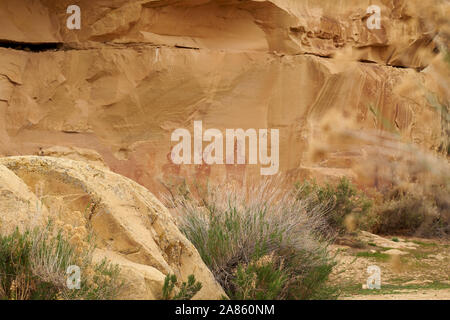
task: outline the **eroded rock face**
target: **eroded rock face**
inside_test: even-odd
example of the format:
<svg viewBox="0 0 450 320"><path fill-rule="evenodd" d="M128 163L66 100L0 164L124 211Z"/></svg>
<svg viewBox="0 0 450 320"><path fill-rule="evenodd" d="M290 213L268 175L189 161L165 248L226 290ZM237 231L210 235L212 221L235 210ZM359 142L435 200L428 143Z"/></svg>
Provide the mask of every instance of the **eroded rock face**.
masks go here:
<svg viewBox="0 0 450 320"><path fill-rule="evenodd" d="M39 194L39 188L36 193L31 192L28 186L17 176L11 171L1 164L0 167L0 233L12 233L16 227L23 231L25 227L31 227L41 225L48 219L48 212L46 207L42 205L41 198L41 194Z"/></svg>
<svg viewBox="0 0 450 320"><path fill-rule="evenodd" d="M416 49L429 46L434 49L432 41L435 30L420 19L420 11L428 7L419 1L382 1L376 2L355 0L336 3L332 1L322 0L317 1L297 0L244 1L228 0L221 1L201 0L191 0L171 1L166 0L102 1L85 1L79 1L79 6L89 12L84 15L83 27L77 34L61 27L60 34L64 42L103 42L148 44L217 50L274 51L289 54L310 53L322 56L329 56L345 46L349 46L355 49L355 57L387 64L421 67L425 65ZM70 0L59 1L51 0L40 1L50 13L49 22L56 16L61 24L66 18L65 9L71 4ZM375 4L381 9L381 21L380 28L375 30L367 28L368 7ZM436 6L443 2L436 1L432 4ZM52 32L48 31L47 37L52 36Z"/></svg>
<svg viewBox="0 0 450 320"><path fill-rule="evenodd" d="M430 94L441 96L447 80L433 76L432 67L436 55L435 26L424 19L423 1L378 1L381 9L381 29L367 29L367 8L373 1L283 0L260 1L210 0L157 1L143 0L78 1L82 14L82 30L70 30L65 27L70 0L3 0L0 9L8 18L2 20L0 39L32 43L59 43L63 47L36 52L0 48L0 155L38 154L39 150L56 146L85 148L97 151L111 169L134 180L155 192L161 190L160 180L165 182L184 177L245 180L261 176L258 165L176 166L170 159L172 132L179 127L193 131L193 120L202 120L204 128L216 128L222 131L228 128L280 128L280 172L296 176L329 176L352 175L350 163L361 161L364 151L353 154L333 154L319 162L310 160L306 154L318 134L317 127L322 118L334 112L346 113L356 119L356 127L367 130L393 128L406 139L427 148L437 149L442 139L442 118L426 97ZM412 83L414 89L399 93L396 89L400 83ZM444 2L436 0L434 6L443 12L449 8ZM28 12L36 12L31 19ZM40 29L31 29L37 23Z"/></svg>
<svg viewBox="0 0 450 320"><path fill-rule="evenodd" d="M196 249L180 232L175 225L168 211L148 190L131 180L102 168L77 161L41 156L0 158L0 204L2 211L0 218L2 225L11 226L29 227L36 216L36 211L26 209L33 205L36 199L31 191L37 188L43 193L41 197L45 214L69 224L91 228L96 236L98 249L95 254L95 258L100 260L105 257L122 267L122 274L127 281L126 291L122 293L121 298L132 299L160 299L165 276L170 273L176 275L180 279L186 279L192 273L204 288L194 297L198 299L219 299L225 294L201 259Z"/></svg>
<svg viewBox="0 0 450 320"><path fill-rule="evenodd" d="M95 166L97 166L105 169L109 169L105 163L103 159L99 153L93 150L74 147L68 147L54 146L44 149L40 149L38 155L41 156L45 156L61 158L65 158L79 161L83 161Z"/></svg>

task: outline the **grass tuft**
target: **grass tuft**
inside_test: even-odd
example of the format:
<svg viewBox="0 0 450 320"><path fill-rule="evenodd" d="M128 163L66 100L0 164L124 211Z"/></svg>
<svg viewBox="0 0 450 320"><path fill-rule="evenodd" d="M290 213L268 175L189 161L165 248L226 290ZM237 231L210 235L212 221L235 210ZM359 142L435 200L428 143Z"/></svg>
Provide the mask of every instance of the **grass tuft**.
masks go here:
<svg viewBox="0 0 450 320"><path fill-rule="evenodd" d="M56 230L51 222L45 228L36 228L22 232L17 229L10 234L0 236L0 299L15 300L43 300L66 299L114 299L118 294L123 284L118 280L119 268L105 260L97 264L92 263L92 247L89 242L92 238L88 238L84 245L76 246L65 237L63 230ZM70 289L68 285L72 275L67 273L69 266L78 266L81 271L80 276L79 289Z"/></svg>
<svg viewBox="0 0 450 320"><path fill-rule="evenodd" d="M311 206L307 199L300 199L293 193L283 192L278 182L267 180L246 190L227 186L218 187L210 185L201 186L195 185L188 188L185 184L179 192L171 192L171 197L166 199L178 218L180 229L195 246L203 259L231 299L293 299L334 298L336 292L327 286L327 279L335 263L328 253L329 238L324 238L324 230L327 226L323 218L323 208Z"/></svg>

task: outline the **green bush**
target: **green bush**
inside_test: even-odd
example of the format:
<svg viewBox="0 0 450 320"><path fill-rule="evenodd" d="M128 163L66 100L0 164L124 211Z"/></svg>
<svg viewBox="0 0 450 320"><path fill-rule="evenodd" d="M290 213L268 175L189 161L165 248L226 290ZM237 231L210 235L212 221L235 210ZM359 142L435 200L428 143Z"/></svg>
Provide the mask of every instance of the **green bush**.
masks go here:
<svg viewBox="0 0 450 320"><path fill-rule="evenodd" d="M188 282L183 282L180 286L178 293L175 293L175 289L177 285L177 278L174 274L170 274L166 276L163 287L163 300L190 300L196 293L200 291L202 287L201 283L196 281L194 275L188 275Z"/></svg>
<svg viewBox="0 0 450 320"><path fill-rule="evenodd" d="M232 298L239 300L271 300L276 299L281 295L282 291L288 280L288 275L283 270L269 261L268 263L262 264L253 263L248 266L239 265L235 274L235 277L232 282L234 288Z"/></svg>
<svg viewBox="0 0 450 320"><path fill-rule="evenodd" d="M117 280L119 272L118 267L110 264L105 260L97 264L91 263L91 249L81 254L64 238L61 232L55 232L51 224L44 228L37 228L20 233L17 228L13 233L6 235L0 235L0 299L25 300L35 299L42 300L65 299L112 299L117 295L122 284ZM67 285L67 268L72 265L78 265L82 271L80 289L69 289Z"/></svg>
<svg viewBox="0 0 450 320"><path fill-rule="evenodd" d="M335 263L328 253L327 248L328 242L323 236L324 223L321 208L312 208L306 201L297 199L293 193L285 192L283 188L264 182L246 191L227 186L216 187L210 186L194 186L192 193L171 193L169 206L178 212L180 229L198 250L202 258L231 299L289 299L334 298L336 293L327 286L327 279Z"/></svg>
<svg viewBox="0 0 450 320"><path fill-rule="evenodd" d="M405 192L395 189L384 196L383 202L374 207L373 211L368 217L366 223L367 229L375 233L382 234L430 237L448 237L450 233L450 201L448 197L448 189L442 188L432 188L431 192L423 193Z"/></svg>
<svg viewBox="0 0 450 320"><path fill-rule="evenodd" d="M322 186L313 181L306 181L302 183L297 183L295 186L299 199L310 198L309 206L312 208L319 206L324 206L325 217L328 224L332 230L340 234L347 232L350 228L346 223L346 219L352 214L355 218L355 228L357 228L361 219L369 212L372 206L372 201L362 192L358 191L354 185L345 177L340 179L338 183L334 185L328 183Z"/></svg>

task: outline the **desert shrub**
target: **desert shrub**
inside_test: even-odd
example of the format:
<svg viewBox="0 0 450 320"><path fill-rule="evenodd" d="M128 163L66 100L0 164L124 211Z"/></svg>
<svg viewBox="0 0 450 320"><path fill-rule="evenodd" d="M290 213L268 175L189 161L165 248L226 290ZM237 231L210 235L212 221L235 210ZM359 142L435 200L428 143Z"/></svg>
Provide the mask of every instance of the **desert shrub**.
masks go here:
<svg viewBox="0 0 450 320"><path fill-rule="evenodd" d="M235 276L232 280L232 284L234 288L233 298L240 300L261 300L268 299L272 300L279 297L288 279L286 275L281 269L271 262L263 263L252 262L251 264L247 266L239 265L235 274Z"/></svg>
<svg viewBox="0 0 450 320"><path fill-rule="evenodd" d="M341 234L357 228L361 219L369 212L372 206L372 202L363 192L359 191L347 178L342 177L337 184L331 184L319 185L314 181L306 181L302 183L297 183L295 186L297 193L299 199L310 197L308 204L311 208L319 206L325 206L325 219L332 230Z"/></svg>
<svg viewBox="0 0 450 320"><path fill-rule="evenodd" d="M231 299L310 299L318 297L325 299L335 297L335 291L327 287L327 280L335 262L326 249L329 242L323 235L322 229L327 227L323 220L321 207L314 208L305 201L297 199L293 193L268 180L245 190L228 186L191 186L191 192L172 192L170 197L166 198L177 217L180 229L195 246L203 259Z"/></svg>
<svg viewBox="0 0 450 320"><path fill-rule="evenodd" d="M367 229L374 233L383 234L392 234L412 236L431 237L448 237L450 234L450 206L449 193L447 188L442 186L439 187L435 186L424 192L417 192L420 188L415 189L414 187L406 191L399 188L395 188L386 194L382 202L376 205L366 221Z"/></svg>
<svg viewBox="0 0 450 320"><path fill-rule="evenodd" d="M426 216L431 208L420 199L409 196L398 200L391 200L380 205L375 208L376 222L373 223L372 231L379 234L413 234L420 226L424 221Z"/></svg>
<svg viewBox="0 0 450 320"><path fill-rule="evenodd" d="M172 274L168 274L165 279L162 291L163 291L163 300L190 300L197 293L201 290L202 286L200 282L196 281L195 276L192 274L188 276L188 281L181 284L181 285L177 283L177 279L176 275ZM179 286L178 292L176 294L176 288Z"/></svg>
<svg viewBox="0 0 450 320"><path fill-rule="evenodd" d="M10 234L0 236L0 299L25 300L37 299L41 300L64 299L112 299L117 295L122 284L118 280L119 268L105 260L93 265L91 255L93 246L89 246L90 236L85 243L89 248L82 246L76 246L66 239L63 231L56 231L50 222L45 228L39 227L21 232L17 229ZM76 265L82 270L79 289L69 289L67 269L72 265Z"/></svg>

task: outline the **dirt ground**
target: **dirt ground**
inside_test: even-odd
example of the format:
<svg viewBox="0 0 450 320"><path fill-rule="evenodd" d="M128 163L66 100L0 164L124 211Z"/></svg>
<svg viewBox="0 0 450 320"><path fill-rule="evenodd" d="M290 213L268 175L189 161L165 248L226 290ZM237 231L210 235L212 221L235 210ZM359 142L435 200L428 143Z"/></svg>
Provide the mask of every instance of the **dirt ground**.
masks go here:
<svg viewBox="0 0 450 320"><path fill-rule="evenodd" d="M348 297L344 297L343 300L450 300L450 289L426 289L417 291L400 290L393 294L364 295L356 295Z"/></svg>
<svg viewBox="0 0 450 320"><path fill-rule="evenodd" d="M337 265L331 276L331 282L339 287L341 291L340 299L371 300L387 299L392 300L412 299L419 300L437 299L442 300L450 300L450 241L430 239L391 237L382 237L365 232L361 232L356 236L341 238L333 245L332 250L336 255ZM367 289L367 280L370 275L367 268L374 265L380 268L380 289Z"/></svg>

